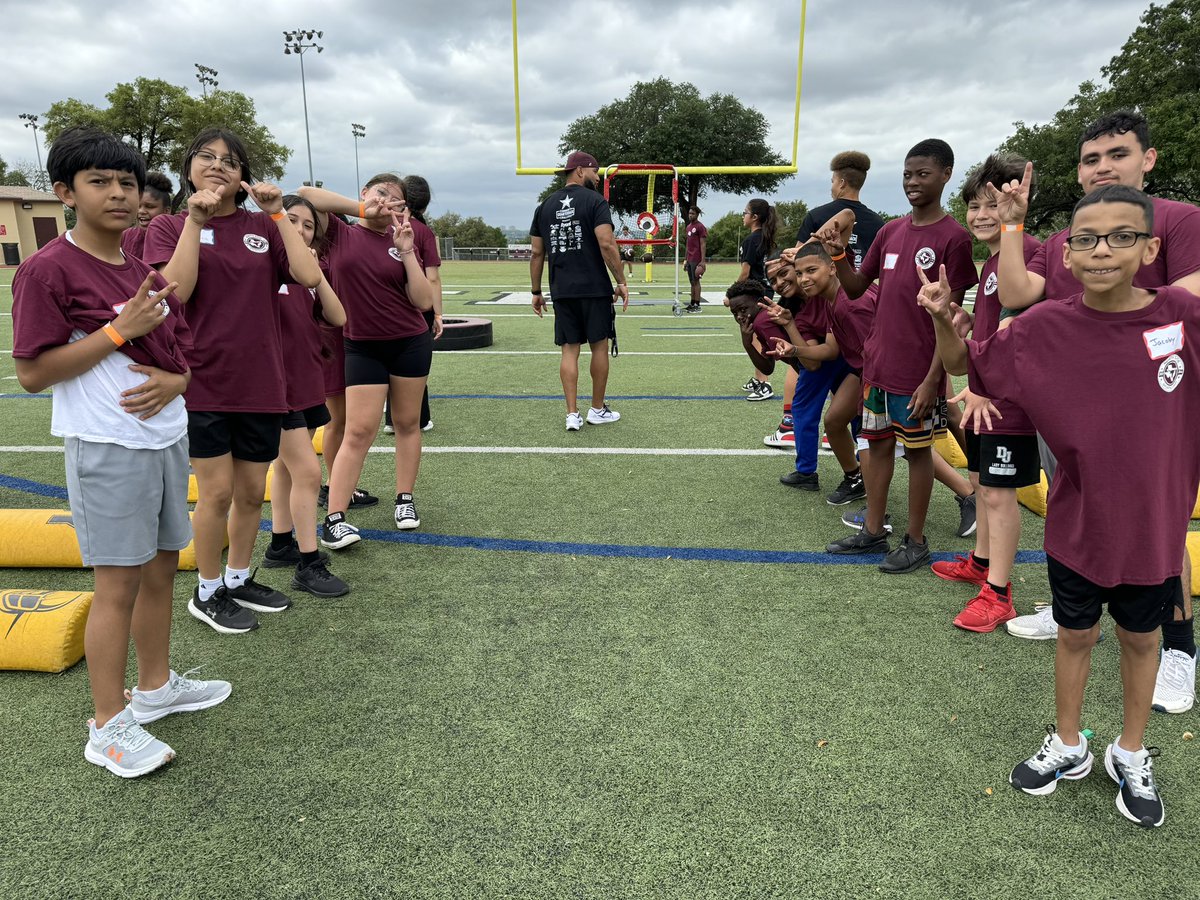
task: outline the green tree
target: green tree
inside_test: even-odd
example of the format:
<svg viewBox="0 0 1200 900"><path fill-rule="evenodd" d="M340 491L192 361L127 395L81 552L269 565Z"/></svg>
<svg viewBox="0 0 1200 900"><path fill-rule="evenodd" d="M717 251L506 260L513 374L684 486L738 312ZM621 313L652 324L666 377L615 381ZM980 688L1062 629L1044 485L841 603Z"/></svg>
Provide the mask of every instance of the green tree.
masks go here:
<svg viewBox="0 0 1200 900"><path fill-rule="evenodd" d="M217 125L241 136L254 165L255 176L275 181L283 176L290 149L276 142L268 130L258 122L253 101L237 91L214 91L205 98L191 97L185 89L158 79L138 78L133 83L120 83L106 95L109 105L105 110L72 98L53 103L45 115L44 134L50 143L68 127L90 124L121 136L141 152L149 170L159 169L178 173L183 154L193 137L204 128Z"/></svg>
<svg viewBox="0 0 1200 900"><path fill-rule="evenodd" d="M449 212L430 221L429 226L439 238L451 238L458 248L478 247L485 248L503 248L509 246L501 228L489 226L479 216L465 218L454 212Z"/></svg>
<svg viewBox="0 0 1200 900"><path fill-rule="evenodd" d="M616 162L715 166L728 165L781 166L787 163L766 144L769 126L763 114L728 94L713 94L703 98L695 85L662 79L636 83L627 96L602 107L596 113L575 120L564 133L557 149L564 158L572 149L583 149L605 164ZM680 205L693 205L710 191L738 194L772 194L789 175L692 175L680 177ZM645 178L623 175L613 179L610 203L619 215L632 215L645 210L647 189ZM655 183L654 212L670 210L671 176L658 175ZM563 185L562 177L556 177L542 194L542 200Z"/></svg>
<svg viewBox="0 0 1200 900"><path fill-rule="evenodd" d="M710 257L714 258L737 259L741 242L749 235L749 231L743 224L743 217L741 212L729 212L717 220L709 227L707 241L707 252Z"/></svg>
<svg viewBox="0 0 1200 900"><path fill-rule="evenodd" d="M13 186L31 186L28 178L18 169L10 169L4 160L0 157L0 185Z"/></svg>
<svg viewBox="0 0 1200 900"><path fill-rule="evenodd" d="M792 246L802 223L808 212L807 204L799 199L794 201L781 201L775 204L776 215L778 220L776 235L776 245L780 248Z"/></svg>

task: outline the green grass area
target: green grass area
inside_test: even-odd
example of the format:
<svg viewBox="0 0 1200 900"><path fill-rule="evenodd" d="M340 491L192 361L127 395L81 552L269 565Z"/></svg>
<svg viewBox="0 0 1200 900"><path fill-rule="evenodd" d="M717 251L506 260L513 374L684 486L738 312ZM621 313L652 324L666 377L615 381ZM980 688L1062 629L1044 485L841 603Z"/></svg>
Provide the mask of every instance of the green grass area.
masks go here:
<svg viewBox="0 0 1200 900"><path fill-rule="evenodd" d="M551 324L524 307L486 302L529 285L523 263L448 263L446 314L493 317L496 341L489 354L437 353L431 380L435 429L425 436L428 449L524 447L529 453L427 452L416 493L428 545L391 531L388 504L352 517L380 534L332 560L354 593L335 602L298 595L296 606L245 637L219 637L183 611L195 574L177 578L174 664L233 681L234 695L222 706L151 726L180 756L164 771L127 783L81 759L90 702L83 663L61 676L0 672L0 730L9 763L0 808L0 897L621 898L1187 896L1198 873L1192 846L1200 804L1194 785L1197 713L1152 719L1149 740L1164 749L1157 770L1169 811L1166 826L1150 835L1124 820L1114 806L1115 787L1100 770L1044 799L1022 795L1005 784L1010 767L1034 749L1052 712L1053 645L957 631L949 622L972 592L924 573L885 578L871 565L779 564L558 552L537 542L722 550L817 551L847 532L821 497L780 486L790 456L569 455L531 448L756 449L779 420L780 402L745 403L738 388L749 374L730 316L720 307L678 320L669 316L669 267L656 266L655 304L633 306L618 321L622 355L612 362L610 395L736 398L614 401L620 424L564 433L559 394ZM1100 749L1121 730L1117 643L1109 637L1097 648L1084 718ZM0 446L51 446L49 399L0 399ZM61 454L0 452L0 475L64 485ZM4 570L0 588L90 589L87 571ZM935 551L965 552L951 495L936 488L928 533ZM1043 565L1017 566L1019 609L1048 598ZM391 455L371 454L361 483L386 497L391 491ZM66 506L12 487L0 487L0 508ZM529 550L470 549L454 538L527 540ZM1023 512L1022 549L1040 550L1043 521ZM906 478L900 465L892 490L893 520L904 523ZM713 266L706 281L716 292L733 280L734 268ZM261 581L287 589L287 570L262 570ZM837 484L837 464L821 458L823 489ZM11 350L11 319L0 316L0 349ZM0 287L0 313L10 310L12 295ZM2 354L0 377L13 375L11 357Z"/></svg>

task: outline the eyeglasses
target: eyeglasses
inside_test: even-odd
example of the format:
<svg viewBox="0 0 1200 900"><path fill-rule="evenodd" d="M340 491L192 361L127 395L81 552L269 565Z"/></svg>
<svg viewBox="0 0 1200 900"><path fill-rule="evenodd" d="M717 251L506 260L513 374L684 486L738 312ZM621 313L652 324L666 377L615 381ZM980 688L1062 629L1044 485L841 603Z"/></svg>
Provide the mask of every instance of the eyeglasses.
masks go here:
<svg viewBox="0 0 1200 900"><path fill-rule="evenodd" d="M1072 251L1086 251L1094 249L1102 239L1110 249L1126 249L1134 246L1140 238L1150 239L1152 235L1148 233L1122 230L1102 235L1088 234L1071 235L1067 240L1067 244Z"/></svg>
<svg viewBox="0 0 1200 900"><path fill-rule="evenodd" d="M197 161L205 168L210 167L217 162L222 170L229 173L235 173L241 171L241 162L236 157L230 156L219 157L207 151L202 150L196 152L193 156L193 160Z"/></svg>

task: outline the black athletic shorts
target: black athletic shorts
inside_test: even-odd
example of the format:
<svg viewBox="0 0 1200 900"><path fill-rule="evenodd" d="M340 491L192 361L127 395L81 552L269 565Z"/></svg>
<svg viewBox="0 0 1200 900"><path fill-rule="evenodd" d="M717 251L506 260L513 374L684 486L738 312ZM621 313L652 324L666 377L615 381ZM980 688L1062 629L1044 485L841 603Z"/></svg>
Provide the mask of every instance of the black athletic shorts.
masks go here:
<svg viewBox="0 0 1200 900"><path fill-rule="evenodd" d="M1147 633L1172 620L1175 607L1182 607L1184 601L1181 577L1175 576L1158 585L1139 585L1123 584L1108 588L1097 585L1048 555L1047 569L1052 595L1053 617L1060 627L1075 630L1088 630L1099 622L1106 603L1110 614L1119 626L1130 632Z"/></svg>
<svg viewBox="0 0 1200 900"><path fill-rule="evenodd" d="M369 341L358 341L345 338L346 362L346 387L360 385L388 385L390 377L411 378L424 378L428 376L431 368L433 345L432 334L427 331L417 335L393 340Z"/></svg>
<svg viewBox="0 0 1200 900"><path fill-rule="evenodd" d="M269 463L278 456L283 413L241 413L188 410L189 456L196 459L215 458L230 453L234 459L251 462Z"/></svg>
<svg viewBox="0 0 1200 900"><path fill-rule="evenodd" d="M284 416L282 424L282 430L292 430L300 428L315 429L323 426L331 421L331 415L326 405L322 403L304 410L292 411Z"/></svg>
<svg viewBox="0 0 1200 900"><path fill-rule="evenodd" d="M590 344L611 339L614 334L614 306L611 297L598 298L553 298L553 306L555 325L555 345L560 346L571 344Z"/></svg>
<svg viewBox="0 0 1200 900"><path fill-rule="evenodd" d="M979 482L982 486L1014 489L1040 483L1041 470L1036 435L975 434L969 427L964 427L968 470L979 475Z"/></svg>
<svg viewBox="0 0 1200 900"><path fill-rule="evenodd" d="M685 268L690 284L697 284L701 282L701 277L696 271L700 263L694 262L685 262Z"/></svg>

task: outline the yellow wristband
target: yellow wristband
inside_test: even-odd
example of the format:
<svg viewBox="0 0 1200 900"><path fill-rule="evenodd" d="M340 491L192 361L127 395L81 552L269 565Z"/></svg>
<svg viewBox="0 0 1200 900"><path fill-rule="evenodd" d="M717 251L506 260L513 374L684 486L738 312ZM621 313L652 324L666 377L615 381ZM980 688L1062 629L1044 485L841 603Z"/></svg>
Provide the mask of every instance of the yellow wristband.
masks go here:
<svg viewBox="0 0 1200 900"><path fill-rule="evenodd" d="M127 342L115 328L111 322L104 325L101 330L113 343L118 348Z"/></svg>
<svg viewBox="0 0 1200 900"><path fill-rule="evenodd" d="M1002 224L1001 228L1003 232L1023 232L1024 228L1023 223L1021 224Z"/></svg>
<svg viewBox="0 0 1200 900"><path fill-rule="evenodd" d="M278 221L286 217L286 213L281 211L277 213L269 215L272 220Z"/></svg>
<svg viewBox="0 0 1200 900"><path fill-rule="evenodd" d="M836 262L845 259L847 254L844 250L840 255L831 257L831 261Z"/></svg>

